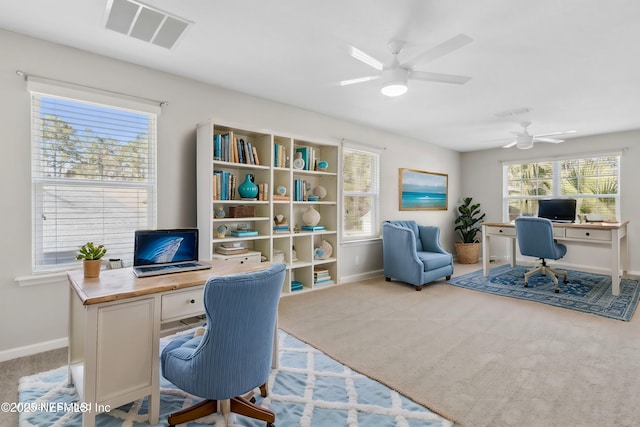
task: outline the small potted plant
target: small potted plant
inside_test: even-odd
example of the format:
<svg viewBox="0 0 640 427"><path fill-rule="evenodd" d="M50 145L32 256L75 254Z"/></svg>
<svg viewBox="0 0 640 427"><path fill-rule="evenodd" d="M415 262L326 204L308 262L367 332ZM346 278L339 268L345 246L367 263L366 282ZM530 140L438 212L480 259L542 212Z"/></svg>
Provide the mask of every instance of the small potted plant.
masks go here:
<svg viewBox="0 0 640 427"><path fill-rule="evenodd" d="M106 254L107 250L103 245L96 245L92 242L86 242L80 249L76 257L77 260L83 260L84 278L94 278L99 277L102 263L102 257Z"/></svg>
<svg viewBox="0 0 640 427"><path fill-rule="evenodd" d="M481 231L481 221L485 218L485 214L481 212L479 203L472 203L472 198L468 197L464 199L462 204L457 207L458 215L455 221L456 226L455 228L462 242L455 242L457 257L457 261L463 264L474 264L479 262L480 243L476 238L477 233Z"/></svg>

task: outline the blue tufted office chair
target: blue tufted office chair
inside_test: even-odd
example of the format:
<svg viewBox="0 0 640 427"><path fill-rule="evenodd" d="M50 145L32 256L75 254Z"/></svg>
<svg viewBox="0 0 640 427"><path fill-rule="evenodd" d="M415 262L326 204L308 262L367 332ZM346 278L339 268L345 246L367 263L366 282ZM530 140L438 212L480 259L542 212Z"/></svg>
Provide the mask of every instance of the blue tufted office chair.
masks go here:
<svg viewBox="0 0 640 427"><path fill-rule="evenodd" d="M567 271L553 269L546 265L546 259L551 259L556 260L562 258L567 252L566 246L555 241L553 234L553 229L551 221L547 219L535 217L518 217L515 221L516 232L518 244L522 255L535 257L541 259L541 263L525 272L525 282L524 286L528 287L529 278L533 275L539 272L543 275L548 275L553 279L556 293L560 292L557 275L564 275L563 283L568 283Z"/></svg>
<svg viewBox="0 0 640 427"><path fill-rule="evenodd" d="M382 224L383 244L383 265L386 282L394 278L413 285L417 291L421 290L423 285L445 276L448 281L453 273L453 256L440 246L439 240L440 228L433 226L420 226L414 221L386 221Z"/></svg>
<svg viewBox="0 0 640 427"><path fill-rule="evenodd" d="M196 337L188 335L172 341L164 349L161 356L161 364L164 377L181 389L205 400L189 408L170 415L168 421L170 426L184 423L220 411L226 420L230 411L267 422L267 426L273 426L275 415L272 411L257 405L243 396L259 386L262 395L267 396L267 383L270 372L278 303L285 276L285 264L279 263L260 271L223 276L211 277L205 285L204 298L207 326L204 335Z"/></svg>

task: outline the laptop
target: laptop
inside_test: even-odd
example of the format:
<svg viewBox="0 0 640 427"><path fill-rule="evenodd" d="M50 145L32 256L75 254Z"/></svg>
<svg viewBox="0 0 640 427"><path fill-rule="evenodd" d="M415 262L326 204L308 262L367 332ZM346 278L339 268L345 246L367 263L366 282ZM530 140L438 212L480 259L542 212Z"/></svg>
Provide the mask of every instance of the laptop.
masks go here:
<svg viewBox="0 0 640 427"><path fill-rule="evenodd" d="M138 277L146 277L181 272L207 269L211 268L211 264L198 262L198 229L167 229L163 230L135 230L133 273Z"/></svg>

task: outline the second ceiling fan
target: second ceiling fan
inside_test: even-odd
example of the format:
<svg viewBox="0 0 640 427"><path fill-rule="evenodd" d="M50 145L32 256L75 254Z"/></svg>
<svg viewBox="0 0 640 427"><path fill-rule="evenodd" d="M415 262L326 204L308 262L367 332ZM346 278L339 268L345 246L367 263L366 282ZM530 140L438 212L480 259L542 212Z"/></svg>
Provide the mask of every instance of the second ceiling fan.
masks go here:
<svg viewBox="0 0 640 427"><path fill-rule="evenodd" d="M560 143L564 141L563 139L549 138L552 136L556 136L576 133L575 130L562 131L542 134L532 135L528 133L528 128L531 124L531 122L525 121L520 123L523 129L522 132L512 132L516 135L516 139L501 148L509 148L515 146L519 149L528 149L532 147L535 142Z"/></svg>
<svg viewBox="0 0 640 427"><path fill-rule="evenodd" d="M379 74L340 81L341 86L351 85L378 79L382 80L381 92L387 96L399 96L408 91L408 80L418 80L458 84L465 84L471 77L422 71L416 70L416 66L429 62L454 51L472 42L471 38L463 34L460 34L418 55L414 58L401 63L399 57L405 42L397 41L391 41L388 46L392 54L392 60L387 64L352 46L350 53L352 57L366 64L379 71Z"/></svg>

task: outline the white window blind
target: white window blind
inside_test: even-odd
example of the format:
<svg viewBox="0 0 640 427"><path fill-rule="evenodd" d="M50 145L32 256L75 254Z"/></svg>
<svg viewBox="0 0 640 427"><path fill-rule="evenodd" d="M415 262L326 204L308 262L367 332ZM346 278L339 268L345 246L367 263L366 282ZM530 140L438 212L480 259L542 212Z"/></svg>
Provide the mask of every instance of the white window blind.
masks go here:
<svg viewBox="0 0 640 427"><path fill-rule="evenodd" d="M342 239L346 241L379 237L379 222L378 218L379 204L379 172L380 154L372 150L350 146L344 146L343 151L343 204Z"/></svg>
<svg viewBox="0 0 640 427"><path fill-rule="evenodd" d="M57 95L65 92L65 88L52 87L48 92L38 91L31 85L32 114L31 119L32 133L33 243L33 271L38 272L64 269L77 262L75 257L80 246L89 241L107 246L107 258L120 258L129 266L132 260L134 233L136 229L154 228L156 223L156 111L143 105L139 110L132 109L130 101L87 93L83 100ZM108 104L86 101L98 98L112 102ZM76 90L73 95L83 94Z"/></svg>
<svg viewBox="0 0 640 427"><path fill-rule="evenodd" d="M504 189L504 215L509 221L522 214L537 215L538 200L549 198L572 198L577 200L577 214L590 214L599 216L606 220L619 220L620 204L620 175L621 153L606 153L589 156L564 158L523 163L506 163L503 167Z"/></svg>

